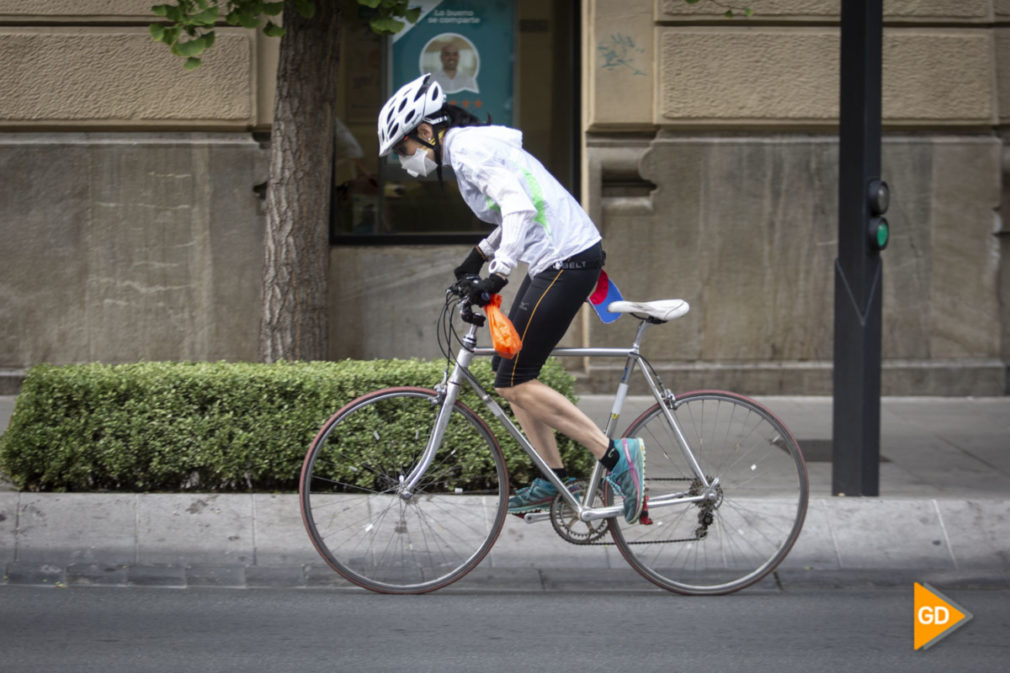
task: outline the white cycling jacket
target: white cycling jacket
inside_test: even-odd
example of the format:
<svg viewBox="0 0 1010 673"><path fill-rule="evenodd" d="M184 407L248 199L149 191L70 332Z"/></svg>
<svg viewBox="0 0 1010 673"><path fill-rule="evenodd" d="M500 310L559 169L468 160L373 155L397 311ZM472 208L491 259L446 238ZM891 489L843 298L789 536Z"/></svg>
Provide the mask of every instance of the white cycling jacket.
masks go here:
<svg viewBox="0 0 1010 673"><path fill-rule="evenodd" d="M520 261L529 264L529 275L533 276L601 241L600 234L582 207L535 158L522 148L521 131L501 126L476 126L449 129L443 139L443 162L455 171L462 198L480 220L499 226L478 245L482 253L492 261L490 271L508 276Z"/></svg>

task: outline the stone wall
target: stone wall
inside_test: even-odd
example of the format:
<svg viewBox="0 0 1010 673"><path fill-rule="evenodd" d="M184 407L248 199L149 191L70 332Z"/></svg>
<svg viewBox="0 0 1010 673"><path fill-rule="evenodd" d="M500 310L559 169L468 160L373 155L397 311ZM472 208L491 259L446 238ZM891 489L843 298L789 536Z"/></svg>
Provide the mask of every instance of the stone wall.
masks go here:
<svg viewBox="0 0 1010 673"><path fill-rule="evenodd" d="M270 128L276 42L248 30L220 26L214 47L198 71L184 71L181 59L150 37L148 26L155 18L149 0L0 0L0 180L0 394L16 391L21 371L32 364L96 361L256 359L262 272L263 215L253 187L267 179L266 152L252 137L253 130Z"/></svg>
<svg viewBox="0 0 1010 673"><path fill-rule="evenodd" d="M98 361L257 359L262 265L263 216L252 186L267 179L266 152L248 137L217 134L1 134L0 139L0 170L5 186L0 192L0 270L0 368L17 369L44 361L57 364Z"/></svg>
<svg viewBox="0 0 1010 673"><path fill-rule="evenodd" d="M647 354L689 387L718 385L756 392L799 392L830 394L833 329L833 266L837 251L837 141L827 136L689 138L663 132L641 149L641 174L658 186L647 198L603 198L602 212L610 272L627 296L638 298L683 297L692 304L692 312L672 325L653 331ZM992 235L1000 194L998 179L1002 143L993 138L904 137L884 140L882 169L895 188L889 218L894 235L885 253L883 346L886 394L911 394L925 390L950 394L1001 394L1004 378L1000 339L999 240ZM633 323L624 319L610 327L591 321L591 341L611 346L629 342ZM594 379L607 386L618 371L594 365Z"/></svg>
<svg viewBox="0 0 1010 673"><path fill-rule="evenodd" d="M171 54L166 45L152 41L147 26L155 20L149 0L0 0L0 91L0 128L60 129L103 128L113 130L140 128L178 129L188 127L241 130L268 127L272 116L273 84L277 43L260 33L222 25L217 28L214 48L205 54L202 67L192 72L181 69L182 59Z"/></svg>

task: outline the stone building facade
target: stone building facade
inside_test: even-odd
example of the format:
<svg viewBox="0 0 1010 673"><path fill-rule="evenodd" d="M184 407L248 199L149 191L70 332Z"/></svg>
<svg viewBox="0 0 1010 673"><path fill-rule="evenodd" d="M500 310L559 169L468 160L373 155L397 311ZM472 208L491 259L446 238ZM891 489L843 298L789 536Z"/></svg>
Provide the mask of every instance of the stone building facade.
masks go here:
<svg viewBox="0 0 1010 673"><path fill-rule="evenodd" d="M252 31L223 27L203 67L191 73L148 35L150 0L0 0L0 328L0 363L9 387L31 364L164 359L256 360L264 220L256 187L264 182L278 43ZM610 272L629 298L683 297L693 304L689 315L650 334L647 353L674 388L727 387L750 393L831 393L833 270L837 235L839 0L750 0L753 18L725 19L716 4L678 0L583 0L578 6L579 87L580 197L604 234ZM884 254L884 394L1006 395L1010 342L1008 231L1000 215L1010 207L1010 0L885 0L883 176L892 186L891 242ZM466 244L418 245L403 241L392 245L335 245L331 250L329 357L404 357L435 354L434 325L449 271L466 252ZM570 344L618 345L627 342L634 327L627 318L605 327L586 311L565 339ZM608 387L618 363L574 363L584 391ZM516 0L531 41L554 14L537 15L545 3ZM525 90L533 102L537 74L530 72Z"/></svg>

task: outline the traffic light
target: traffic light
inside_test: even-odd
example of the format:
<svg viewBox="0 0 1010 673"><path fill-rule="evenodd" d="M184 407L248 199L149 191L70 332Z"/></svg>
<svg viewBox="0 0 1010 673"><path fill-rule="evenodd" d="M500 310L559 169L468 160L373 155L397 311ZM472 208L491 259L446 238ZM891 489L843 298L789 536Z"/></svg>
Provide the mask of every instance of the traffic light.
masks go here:
<svg viewBox="0 0 1010 673"><path fill-rule="evenodd" d="M867 197L870 210L867 232L870 250L878 252L885 249L888 243L890 234L888 221L883 216L888 209L890 195L887 183L879 179L872 179L869 184Z"/></svg>

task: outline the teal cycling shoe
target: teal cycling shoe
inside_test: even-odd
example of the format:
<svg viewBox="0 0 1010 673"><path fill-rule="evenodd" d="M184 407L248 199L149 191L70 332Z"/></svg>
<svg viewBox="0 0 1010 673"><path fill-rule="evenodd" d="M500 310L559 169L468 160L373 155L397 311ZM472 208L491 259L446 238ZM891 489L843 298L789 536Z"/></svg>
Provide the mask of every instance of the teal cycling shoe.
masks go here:
<svg viewBox="0 0 1010 673"><path fill-rule="evenodd" d="M537 476L530 485L517 491L508 501L508 514L523 514L549 508L553 500L559 494L557 489L550 481ZM570 492L577 493L578 489L575 479L570 477L565 482Z"/></svg>
<svg viewBox="0 0 1010 673"><path fill-rule="evenodd" d="M613 441L621 456L618 463L605 479L624 500L623 511L626 521L632 524L638 522L642 514L645 501L645 448L643 440L635 438L623 438Z"/></svg>

